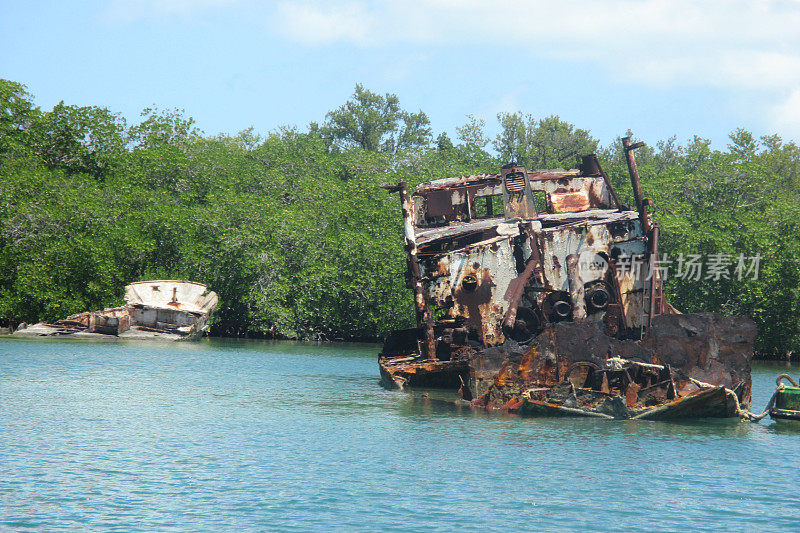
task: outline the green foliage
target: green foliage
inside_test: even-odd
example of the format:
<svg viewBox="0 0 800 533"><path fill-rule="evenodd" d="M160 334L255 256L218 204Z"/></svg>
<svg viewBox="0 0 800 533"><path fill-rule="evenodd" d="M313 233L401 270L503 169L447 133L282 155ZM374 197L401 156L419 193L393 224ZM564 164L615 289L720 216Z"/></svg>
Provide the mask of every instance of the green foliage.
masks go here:
<svg viewBox="0 0 800 533"><path fill-rule="evenodd" d="M379 187L405 178L412 185L447 176L495 172L512 158L531 168L573 167L579 156L596 151L623 201L632 204L629 179L620 139L601 149L589 133L551 116L541 120L519 113L499 115L500 133L493 143L500 156L486 152L485 122L470 115L454 141L444 132L432 143L430 124L424 113L403 112L395 95L378 95L358 86L352 99L327 115L326 123L306 129L282 128L263 137L250 128L232 136L205 137L182 111L145 109L140 122L130 126L108 109L59 104L47 112L39 109L23 85L0 79L0 317L29 321L58 319L75 312L120 304L124 285L137 279L180 278L204 282L220 294L220 306L213 319L212 334L328 339L376 338L413 323L412 297L404 286L405 264L399 200ZM800 147L773 135L757 138L745 130L734 131L725 150L714 149L709 141L696 137L681 145L673 138L636 151L645 194L655 200L655 215L662 225L661 251L674 260L692 254L761 257L759 277L690 280L667 276L669 300L682 311L716 311L753 317L759 326L758 349L765 353L783 353L800 348Z"/></svg>
<svg viewBox="0 0 800 533"><path fill-rule="evenodd" d="M493 144L503 161L520 163L529 168L574 168L580 163L580 156L596 152L598 141L592 138L587 130L575 129L573 125L563 121L557 116L550 116L540 120L535 119L531 114L514 113L499 113L498 118L501 128Z"/></svg>
<svg viewBox="0 0 800 533"><path fill-rule="evenodd" d="M460 127L456 128L458 139L462 141L465 145L478 149L483 150L490 141L485 134L485 128L486 124L485 120L477 118L470 114L466 123Z"/></svg>
<svg viewBox="0 0 800 533"><path fill-rule="evenodd" d="M361 84L357 84L352 98L339 108L328 113L326 122L321 129L322 135L341 149L358 147L368 151L376 151L391 153L410 148L426 146L430 143L432 136L430 121L424 112L412 113L401 109L397 96L392 94L380 95L365 89Z"/></svg>
<svg viewBox="0 0 800 533"><path fill-rule="evenodd" d="M0 78L0 165L10 158L20 156L30 149L29 131L31 122L38 116L38 108L34 107L32 100L33 98L22 84Z"/></svg>
<svg viewBox="0 0 800 533"><path fill-rule="evenodd" d="M67 106L62 101L54 107L52 111L39 114L30 126L33 153L49 168L66 170L69 174L80 173L89 174L101 180L106 178L113 170L123 151L124 141L122 134L125 127L125 121L105 108Z"/></svg>

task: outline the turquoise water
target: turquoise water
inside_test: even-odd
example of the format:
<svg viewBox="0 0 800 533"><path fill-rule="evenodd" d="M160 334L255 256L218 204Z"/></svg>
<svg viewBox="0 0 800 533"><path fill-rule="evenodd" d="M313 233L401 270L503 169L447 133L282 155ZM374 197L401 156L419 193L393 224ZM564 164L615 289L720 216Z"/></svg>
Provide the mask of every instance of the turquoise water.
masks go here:
<svg viewBox="0 0 800 533"><path fill-rule="evenodd" d="M759 425L726 421L670 423L565 419L525 419L464 409L379 388L375 345L311 345L249 341L206 341L196 344L171 344L0 339L0 531L68 531L413 530L755 530L796 529L800 512L798 462L800 431L783 429L767 419ZM759 365L754 368L754 410L761 410L774 389L774 376L787 367Z"/></svg>

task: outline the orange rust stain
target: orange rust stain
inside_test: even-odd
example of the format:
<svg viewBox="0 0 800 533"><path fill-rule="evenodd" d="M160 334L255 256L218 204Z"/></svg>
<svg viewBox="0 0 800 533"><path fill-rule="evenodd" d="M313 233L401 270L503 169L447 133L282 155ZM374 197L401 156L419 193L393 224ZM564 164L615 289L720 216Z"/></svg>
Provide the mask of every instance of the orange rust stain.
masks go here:
<svg viewBox="0 0 800 533"><path fill-rule="evenodd" d="M465 268L463 276L473 275L479 282L476 288L471 291L464 290L462 286L455 289L455 304L452 309L456 316L465 316L469 327L481 333L485 344L491 345L504 341L502 334L494 324L498 321L492 319L492 313L499 315L499 308L495 308L491 303L494 290L496 286L492 278L491 271L487 268L480 268L480 264L476 262Z"/></svg>
<svg viewBox="0 0 800 533"><path fill-rule="evenodd" d="M505 364L500 370L497 375L495 379L495 384L499 387L503 387L508 385L512 383L513 379L511 375L511 369Z"/></svg>
<svg viewBox="0 0 800 533"><path fill-rule="evenodd" d="M564 178L573 178L577 175L573 172L569 172L563 171L561 172L533 171L528 173L528 179L531 181L545 181L550 180L559 179L559 183L564 182L569 183L568 179Z"/></svg>
<svg viewBox="0 0 800 533"><path fill-rule="evenodd" d="M522 380L527 383L532 379L533 371L533 362L539 357L536 350L536 347L531 347L528 351L524 353L520 363L518 371Z"/></svg>
<svg viewBox="0 0 800 533"><path fill-rule="evenodd" d="M471 402L470 405L472 407L486 407L488 401L488 397L489 391L486 391L485 393Z"/></svg>
<svg viewBox="0 0 800 533"><path fill-rule="evenodd" d="M433 275L435 277L440 277L449 276L450 272L449 271L449 260L443 258L438 261L437 265L437 269Z"/></svg>
<svg viewBox="0 0 800 533"><path fill-rule="evenodd" d="M576 191L574 192L554 193L550 195L551 204L554 212L557 213L585 211L591 209L591 203L586 191Z"/></svg>
<svg viewBox="0 0 800 533"><path fill-rule="evenodd" d="M512 410L516 410L524 404L523 400L516 396L514 396L503 405L500 409L507 411Z"/></svg>
<svg viewBox="0 0 800 533"><path fill-rule="evenodd" d="M638 403L638 393L641 387L635 383L631 383L628 387L626 391L626 406L630 408Z"/></svg>

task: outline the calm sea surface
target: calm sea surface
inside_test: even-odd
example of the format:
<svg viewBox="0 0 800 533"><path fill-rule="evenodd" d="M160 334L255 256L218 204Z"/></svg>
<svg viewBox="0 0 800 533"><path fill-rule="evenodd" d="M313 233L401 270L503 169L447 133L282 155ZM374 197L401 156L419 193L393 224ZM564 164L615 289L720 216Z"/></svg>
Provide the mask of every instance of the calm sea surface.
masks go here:
<svg viewBox="0 0 800 533"><path fill-rule="evenodd" d="M247 341L210 341L175 344L25 340L0 339L0 531L109 530L124 531L357 530L719 530L800 529L800 431L787 430L767 420L758 425L727 421L669 423L572 419L527 419L475 411L382 389L378 384L377 345L312 345ZM775 387L774 377L787 367L763 364L754 366L754 410L761 411Z"/></svg>

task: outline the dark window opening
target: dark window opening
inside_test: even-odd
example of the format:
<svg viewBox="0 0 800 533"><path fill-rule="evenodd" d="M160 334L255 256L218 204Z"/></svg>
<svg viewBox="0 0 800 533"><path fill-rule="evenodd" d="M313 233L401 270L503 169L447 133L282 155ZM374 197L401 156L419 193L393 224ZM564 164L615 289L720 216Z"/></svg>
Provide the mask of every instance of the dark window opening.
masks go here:
<svg viewBox="0 0 800 533"><path fill-rule="evenodd" d="M536 210L537 213L549 213L550 211L547 200L547 193L544 191L532 191Z"/></svg>
<svg viewBox="0 0 800 533"><path fill-rule="evenodd" d="M494 196L476 197L474 200L474 206L473 217L478 219L499 217L504 216L504 208L502 199L502 195L496 195Z"/></svg>

